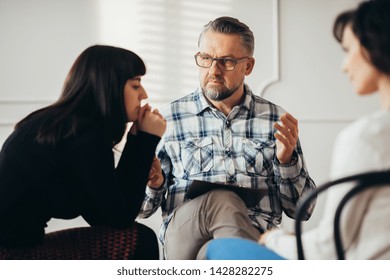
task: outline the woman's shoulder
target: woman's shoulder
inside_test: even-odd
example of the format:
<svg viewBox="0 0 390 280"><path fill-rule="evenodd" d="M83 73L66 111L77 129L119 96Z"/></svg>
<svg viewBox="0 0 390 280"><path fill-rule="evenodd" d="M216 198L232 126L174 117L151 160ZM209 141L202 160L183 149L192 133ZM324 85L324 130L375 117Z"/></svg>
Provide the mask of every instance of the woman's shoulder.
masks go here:
<svg viewBox="0 0 390 280"><path fill-rule="evenodd" d="M333 157L331 172L334 175L338 174L347 175L367 171L380 170L390 168L390 163L388 159L390 156L390 145L387 144L390 137L390 112L377 112L363 117L352 123L339 133L335 141L333 153Z"/></svg>
<svg viewBox="0 0 390 280"><path fill-rule="evenodd" d="M343 130L341 131L340 136L348 138L355 137L353 138L360 137L357 139L364 139L373 137L388 138L385 136L390 136L390 111L379 111L362 117L352 123Z"/></svg>

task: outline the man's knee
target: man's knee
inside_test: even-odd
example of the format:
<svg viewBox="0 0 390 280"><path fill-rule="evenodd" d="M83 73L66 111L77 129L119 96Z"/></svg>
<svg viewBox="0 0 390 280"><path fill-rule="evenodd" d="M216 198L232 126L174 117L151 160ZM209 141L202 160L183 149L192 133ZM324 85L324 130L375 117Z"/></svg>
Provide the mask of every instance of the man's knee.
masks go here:
<svg viewBox="0 0 390 280"><path fill-rule="evenodd" d="M232 206L246 211L246 207L244 202L235 192L227 190L219 189L211 191L207 194L206 203L207 203L211 205L216 205L227 206L232 207Z"/></svg>

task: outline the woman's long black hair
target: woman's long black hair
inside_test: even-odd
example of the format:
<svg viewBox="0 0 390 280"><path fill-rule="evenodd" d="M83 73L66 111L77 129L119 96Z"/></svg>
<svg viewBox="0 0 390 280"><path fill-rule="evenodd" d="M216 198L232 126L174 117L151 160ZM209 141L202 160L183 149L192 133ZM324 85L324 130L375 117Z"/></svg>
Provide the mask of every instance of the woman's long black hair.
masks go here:
<svg viewBox="0 0 390 280"><path fill-rule="evenodd" d="M145 65L141 58L131 51L116 47L100 45L96 45L88 48L80 54L72 66L66 79L61 96L55 103L30 114L19 122L15 127L16 129L25 122L34 116L39 113L45 112L47 118L40 126L36 138L39 143L49 144L54 146L62 140L66 139L78 132L86 126L92 125L96 125L100 126L104 129L104 133L109 133L112 138L113 143L119 142L123 135L125 126L127 119L124 101L124 86L127 80L135 77L144 75L146 71Z"/></svg>

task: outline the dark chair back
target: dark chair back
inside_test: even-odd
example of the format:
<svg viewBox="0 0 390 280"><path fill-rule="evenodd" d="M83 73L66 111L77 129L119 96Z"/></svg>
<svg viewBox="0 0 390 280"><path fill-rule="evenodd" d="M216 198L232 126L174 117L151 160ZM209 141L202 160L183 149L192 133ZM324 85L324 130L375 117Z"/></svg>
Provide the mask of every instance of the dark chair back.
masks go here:
<svg viewBox="0 0 390 280"><path fill-rule="evenodd" d="M323 184L318 187L303 198L297 211L295 225L298 259L303 260L304 259L304 252L302 242L302 232L301 225L302 217L305 212L303 210L307 208L312 200L318 196L321 193L331 187L335 187L344 183L350 182L355 184L344 196L339 203L334 216L334 237L336 250L338 259L345 259L343 244L341 239L340 224L340 219L342 211L347 202L353 197L363 191L369 188L375 187L390 186L390 171L378 171L376 172L370 172L353 175L330 181Z"/></svg>

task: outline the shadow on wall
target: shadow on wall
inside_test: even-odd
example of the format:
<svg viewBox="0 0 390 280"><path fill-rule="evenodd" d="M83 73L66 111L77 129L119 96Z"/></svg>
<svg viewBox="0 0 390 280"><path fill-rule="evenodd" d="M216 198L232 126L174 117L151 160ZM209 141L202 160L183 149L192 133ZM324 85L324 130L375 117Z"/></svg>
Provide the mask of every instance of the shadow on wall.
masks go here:
<svg viewBox="0 0 390 280"><path fill-rule="evenodd" d="M195 89L198 85L198 70L193 57L197 50L197 43L199 35L203 25L220 15L231 14L232 10L231 4L232 0L208 1L142 1L139 6L140 47L143 55L147 61L150 76L148 88L153 94L157 93L158 98L167 101L180 97Z"/></svg>

